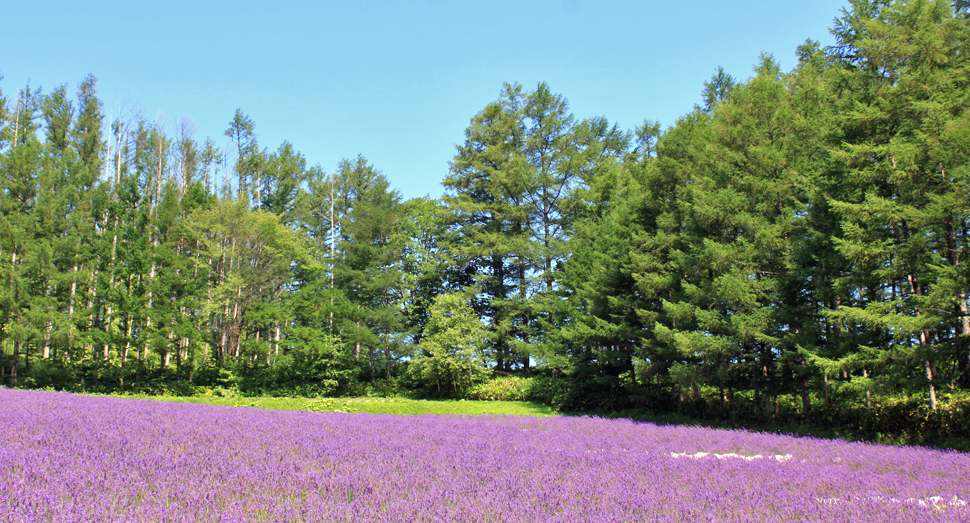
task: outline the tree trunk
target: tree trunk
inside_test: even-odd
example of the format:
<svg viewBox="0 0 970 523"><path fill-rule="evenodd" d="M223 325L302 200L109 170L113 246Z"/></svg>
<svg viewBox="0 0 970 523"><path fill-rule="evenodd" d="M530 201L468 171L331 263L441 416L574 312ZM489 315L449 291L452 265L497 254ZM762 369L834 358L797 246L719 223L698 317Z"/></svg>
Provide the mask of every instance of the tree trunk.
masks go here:
<svg viewBox="0 0 970 523"><path fill-rule="evenodd" d="M823 375L823 386L825 401L827 407L831 405L830 395L829 391L828 382L828 374L826 371Z"/></svg>
<svg viewBox="0 0 970 523"><path fill-rule="evenodd" d="M20 340L14 340L13 347L13 359L11 369L10 378L9 382L12 387L16 387L18 383L18 372L20 360Z"/></svg>
<svg viewBox="0 0 970 523"><path fill-rule="evenodd" d="M110 293L114 288L114 265L116 257L118 236L117 230L119 219L116 217L113 229L114 231L112 245L111 262L109 268L109 281L108 292ZM112 327L112 322L113 306L108 302L106 313L106 327L109 334L108 338L110 341L110 335ZM106 343L103 348L103 360L108 361L110 357L110 344Z"/></svg>
<svg viewBox="0 0 970 523"><path fill-rule="evenodd" d="M925 362L925 368L928 382L930 406L931 410L937 410L937 401L933 379L936 379L935 364L933 360L927 359Z"/></svg>
<svg viewBox="0 0 970 523"><path fill-rule="evenodd" d="M390 344L389 337L390 337L389 333L385 335L386 339L385 344L385 361L386 379L391 380L391 359Z"/></svg>
<svg viewBox="0 0 970 523"><path fill-rule="evenodd" d="M276 357L279 353L279 343L281 328L279 322L274 322L274 326L273 330L269 332L268 338L271 342L270 352L274 358L273 360L274 362Z"/></svg>
<svg viewBox="0 0 970 523"><path fill-rule="evenodd" d="M762 407L760 385L758 375L757 367L753 364L750 368L751 379L753 391L753 399L755 410L755 417L761 417L764 413Z"/></svg>
<svg viewBox="0 0 970 523"><path fill-rule="evenodd" d="M49 321L45 321L45 329L43 339L43 352L42 354L44 359L50 358L50 350L51 348L50 343L52 328L52 323Z"/></svg>
<svg viewBox="0 0 970 523"><path fill-rule="evenodd" d="M376 357L374 349L372 346L368 346L368 352L369 366L371 377L371 382L376 384L376 380L375 361Z"/></svg>
<svg viewBox="0 0 970 523"><path fill-rule="evenodd" d="M966 389L970 389L970 311L968 311L967 297L967 292L961 292L959 295L959 306L961 325L961 339L962 353L959 359L959 370L962 372L961 377L961 385Z"/></svg>

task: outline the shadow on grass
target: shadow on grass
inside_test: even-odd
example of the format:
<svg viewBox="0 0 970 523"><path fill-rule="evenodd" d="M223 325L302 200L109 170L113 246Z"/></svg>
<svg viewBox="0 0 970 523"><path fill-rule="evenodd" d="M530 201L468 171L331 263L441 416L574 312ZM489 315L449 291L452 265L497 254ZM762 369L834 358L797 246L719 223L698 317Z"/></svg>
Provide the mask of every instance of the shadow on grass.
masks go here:
<svg viewBox="0 0 970 523"><path fill-rule="evenodd" d="M543 417L558 416L597 416L605 418L620 418L663 425L697 426L718 429L740 430L825 439L838 439L896 446L908 445L970 452L970 440L953 437L928 437L912 434L869 433L852 427L821 427L804 424L790 424L768 421L760 422L702 418L674 413L659 413L641 410L603 411L557 411L543 403L528 401L439 400L398 397L312 398L290 397L200 396L173 396L117 395L121 397L204 404L219 406L242 407L276 410L297 410L315 412L361 413L402 415L527 416Z"/></svg>
<svg viewBox="0 0 970 523"><path fill-rule="evenodd" d="M810 438L865 442L874 444L898 446L917 446L945 450L953 450L961 452L970 452L970 441L957 437L929 437L917 434L904 434L871 433L852 427L821 427L805 424L791 424L767 421L763 422L699 418L677 413L659 413L637 410L624 410L612 412L559 412L560 415L572 416L593 415L606 418L625 419L662 425L694 426L717 429L740 430Z"/></svg>

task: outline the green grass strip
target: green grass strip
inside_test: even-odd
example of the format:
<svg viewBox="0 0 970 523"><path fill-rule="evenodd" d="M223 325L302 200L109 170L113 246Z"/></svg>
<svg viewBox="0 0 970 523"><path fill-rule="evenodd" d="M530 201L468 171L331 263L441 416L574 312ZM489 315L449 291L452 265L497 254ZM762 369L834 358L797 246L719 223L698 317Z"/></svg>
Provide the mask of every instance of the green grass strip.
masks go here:
<svg viewBox="0 0 970 523"><path fill-rule="evenodd" d="M378 413L402 415L462 415L477 416L482 415L547 417L557 415L555 411L548 406L532 402L510 401L438 400L418 400L403 398L289 398L267 397L221 397L215 396L193 397L133 395L115 395L118 397L238 407L245 407L276 410L296 410L318 412Z"/></svg>

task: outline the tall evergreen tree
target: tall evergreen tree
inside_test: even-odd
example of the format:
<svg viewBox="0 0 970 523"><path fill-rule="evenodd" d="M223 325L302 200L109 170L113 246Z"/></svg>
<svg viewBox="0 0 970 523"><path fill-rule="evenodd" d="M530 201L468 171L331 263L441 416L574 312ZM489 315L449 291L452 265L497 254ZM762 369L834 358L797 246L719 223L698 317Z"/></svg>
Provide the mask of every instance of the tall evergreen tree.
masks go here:
<svg viewBox="0 0 970 523"><path fill-rule="evenodd" d="M291 224L295 219L295 209L298 190L307 178L306 158L300 153L288 142L283 142L278 149L266 157L263 167L262 180L262 208L281 217L284 224Z"/></svg>
<svg viewBox="0 0 970 523"><path fill-rule="evenodd" d="M237 176L237 198L251 198L257 208L261 206L259 172L260 152L255 133L255 124L241 109L237 109L232 120L223 134L232 140L236 155L234 169ZM254 192L250 196L250 191Z"/></svg>
<svg viewBox="0 0 970 523"><path fill-rule="evenodd" d="M557 310L556 273L568 256L564 246L575 220L583 210L581 189L588 186L604 164L625 154L628 138L601 118L576 123L565 98L552 92L546 83L540 83L534 92L525 93L520 85L506 84L498 99L471 120L464 145L459 146L444 184L449 193L445 196L457 234L449 248L480 281L481 295L477 301L478 311L490 319L497 366L503 372L516 363L527 369L538 354L554 352L546 334L552 314Z"/></svg>
<svg viewBox="0 0 970 523"><path fill-rule="evenodd" d="M102 151L103 147L102 130L104 116L103 111L103 104L97 96L97 80L93 75L89 75L78 85L77 94L79 108L73 131L73 139L82 163L86 166L90 176L95 176L102 171Z"/></svg>
<svg viewBox="0 0 970 523"><path fill-rule="evenodd" d="M862 267L866 260L874 261L871 284L858 291L867 293L864 303L839 309L836 315L845 321L886 330L892 337L892 343L867 350L871 364L889 364L905 368L922 367L931 408L936 408L936 385L942 376L938 362L960 360L959 368L967 369L970 322L967 310L966 264L962 260L967 248L967 140L970 75L967 64L970 41L966 19L954 16L948 2L922 0L898 3L857 0L836 25L840 88L848 92L843 106L845 137L836 152L847 165L851 196L833 204L840 215L846 236L838 245L843 253ZM946 373L952 380L958 373L948 366ZM900 369L892 373L901 378L909 373Z"/></svg>
<svg viewBox="0 0 970 523"><path fill-rule="evenodd" d="M527 309L521 297L528 291L527 273L533 249L528 228L532 212L527 200L531 182L531 173L523 151L527 137L522 112L527 99L520 85L505 84L498 101L488 104L484 110L475 116L465 132L465 142L457 148L450 175L443 182L446 188L445 201L451 210L451 219L457 233L449 249L459 258L465 269L480 279L481 294L476 300L476 308L480 315L488 318L498 370L508 372L514 362L527 362L529 357L523 320Z"/></svg>
<svg viewBox="0 0 970 523"><path fill-rule="evenodd" d="M396 224L400 210L400 194L390 189L387 179L361 156L353 160L344 159L338 167L336 182L337 202L340 212L339 227L339 259L334 269L336 282L355 307L350 316L344 319L344 336L354 347L355 357L359 356L362 347L367 349L368 369L373 380L381 373L387 378L392 378L392 368L401 356L403 321L402 303L404 296L403 251L405 243ZM383 363L383 373L379 366Z"/></svg>

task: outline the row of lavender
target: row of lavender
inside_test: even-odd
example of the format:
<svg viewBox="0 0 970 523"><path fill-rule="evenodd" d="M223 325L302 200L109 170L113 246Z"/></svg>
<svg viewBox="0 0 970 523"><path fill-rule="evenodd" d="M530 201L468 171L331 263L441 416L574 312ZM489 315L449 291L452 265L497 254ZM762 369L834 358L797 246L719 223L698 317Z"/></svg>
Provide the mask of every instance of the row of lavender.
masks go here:
<svg viewBox="0 0 970 523"><path fill-rule="evenodd" d="M245 521L449 521L542 522L709 521L970 521L970 455L915 448L896 448L710 429L659 426L593 418L480 418L284 412L0 389L0 521L20 522Z"/></svg>

